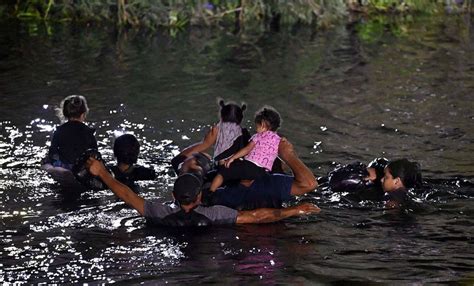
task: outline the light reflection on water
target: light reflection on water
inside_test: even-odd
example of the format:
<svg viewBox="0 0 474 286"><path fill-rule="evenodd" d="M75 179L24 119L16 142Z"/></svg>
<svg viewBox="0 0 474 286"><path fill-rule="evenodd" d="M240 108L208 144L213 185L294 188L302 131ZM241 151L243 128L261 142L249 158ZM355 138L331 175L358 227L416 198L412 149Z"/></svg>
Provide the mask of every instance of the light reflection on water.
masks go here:
<svg viewBox="0 0 474 286"><path fill-rule="evenodd" d="M255 282L272 284L342 282L429 283L472 282L473 256L471 222L474 214L472 154L474 150L472 102L473 64L472 35L465 38L463 31L445 31L440 25L421 23L412 33L398 39L388 34L377 43L363 43L344 27L316 35L309 31L299 31L296 35L272 34L246 45L231 35L211 36L192 31L190 40L158 40L147 43L125 42L123 48L102 40L90 46L67 34L52 54L48 48L49 40L34 46L33 65L14 67L23 58L10 56L0 63L1 105L7 107L0 115L0 179L1 255L0 282L57 283L157 282L174 284L198 282L244 284ZM112 147L115 138L124 132L135 134L141 145L140 164L154 168L159 175L158 180L141 182L141 195L148 199L169 200L174 175L168 162L183 147L202 138L208 128L217 121L216 96L247 102L244 124L253 132L252 114L263 104L271 104L281 112L284 121L281 132L293 142L298 153L318 176L338 165L358 160L366 163L377 156L406 157L420 161L431 188L415 196L419 208L402 214L382 210L383 205L369 201L351 202L341 195L320 191L303 199L319 204L323 210L321 215L287 220L283 223L184 231L149 227L142 219L109 191L75 193L63 190L38 167L45 154L53 131L58 122L53 109L65 95L83 93L88 99L91 110L87 124L95 129L101 153L106 162L114 163ZM120 58L108 52L111 48L122 54ZM83 52L72 55L78 44ZM30 49L27 40L22 49Z"/></svg>

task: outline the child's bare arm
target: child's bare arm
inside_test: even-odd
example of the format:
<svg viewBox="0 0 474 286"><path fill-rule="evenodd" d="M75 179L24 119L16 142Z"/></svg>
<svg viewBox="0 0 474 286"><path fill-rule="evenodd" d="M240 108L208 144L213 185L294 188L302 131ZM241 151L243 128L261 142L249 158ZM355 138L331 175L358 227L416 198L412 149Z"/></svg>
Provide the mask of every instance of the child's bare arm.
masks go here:
<svg viewBox="0 0 474 286"><path fill-rule="evenodd" d="M254 141L250 141L246 146L233 155L227 160L226 159L225 166L228 167L229 167L231 163L235 160L245 156L246 155L252 150L255 146L256 145Z"/></svg>

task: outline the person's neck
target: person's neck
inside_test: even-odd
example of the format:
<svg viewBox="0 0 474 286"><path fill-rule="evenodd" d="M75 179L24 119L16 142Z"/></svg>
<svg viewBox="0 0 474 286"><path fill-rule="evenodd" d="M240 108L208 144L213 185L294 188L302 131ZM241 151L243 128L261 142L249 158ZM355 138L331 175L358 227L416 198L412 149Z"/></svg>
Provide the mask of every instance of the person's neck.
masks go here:
<svg viewBox="0 0 474 286"><path fill-rule="evenodd" d="M79 122L83 123L85 121L83 119L79 118L69 118L68 121L73 122Z"/></svg>
<svg viewBox="0 0 474 286"><path fill-rule="evenodd" d="M389 191L386 191L386 193L403 192L407 192L407 189L404 187L400 187Z"/></svg>
<svg viewBox="0 0 474 286"><path fill-rule="evenodd" d="M181 208L186 212L184 213L188 213L193 209L199 205L198 201L193 203L188 204L186 205L182 205L181 203Z"/></svg>

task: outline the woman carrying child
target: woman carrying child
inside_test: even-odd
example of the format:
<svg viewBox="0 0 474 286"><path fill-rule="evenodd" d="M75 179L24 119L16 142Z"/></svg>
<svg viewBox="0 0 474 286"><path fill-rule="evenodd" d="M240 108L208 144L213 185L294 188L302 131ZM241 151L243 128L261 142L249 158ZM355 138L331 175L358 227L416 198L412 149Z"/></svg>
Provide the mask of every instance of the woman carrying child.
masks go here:
<svg viewBox="0 0 474 286"><path fill-rule="evenodd" d="M231 180L245 179L252 180L265 175L272 170L273 164L278 155L278 148L281 138L276 132L281 123L280 115L276 110L270 107L264 107L255 114L256 134L252 136L248 144L243 148L224 161L218 168L218 173L211 184L210 191L213 192L226 181ZM245 160L236 160L242 158L243 156Z"/></svg>

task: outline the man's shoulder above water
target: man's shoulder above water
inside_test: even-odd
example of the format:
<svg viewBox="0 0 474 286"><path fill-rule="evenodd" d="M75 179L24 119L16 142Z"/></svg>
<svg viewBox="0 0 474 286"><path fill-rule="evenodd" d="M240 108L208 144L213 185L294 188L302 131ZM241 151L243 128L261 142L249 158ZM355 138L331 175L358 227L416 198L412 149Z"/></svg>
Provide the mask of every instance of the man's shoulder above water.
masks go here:
<svg viewBox="0 0 474 286"><path fill-rule="evenodd" d="M238 215L238 211L221 205L209 206L198 206L189 212L187 213L176 203L163 203L156 201L145 201L144 215L148 222L159 225L182 226L195 226L210 225L231 224L235 224Z"/></svg>

